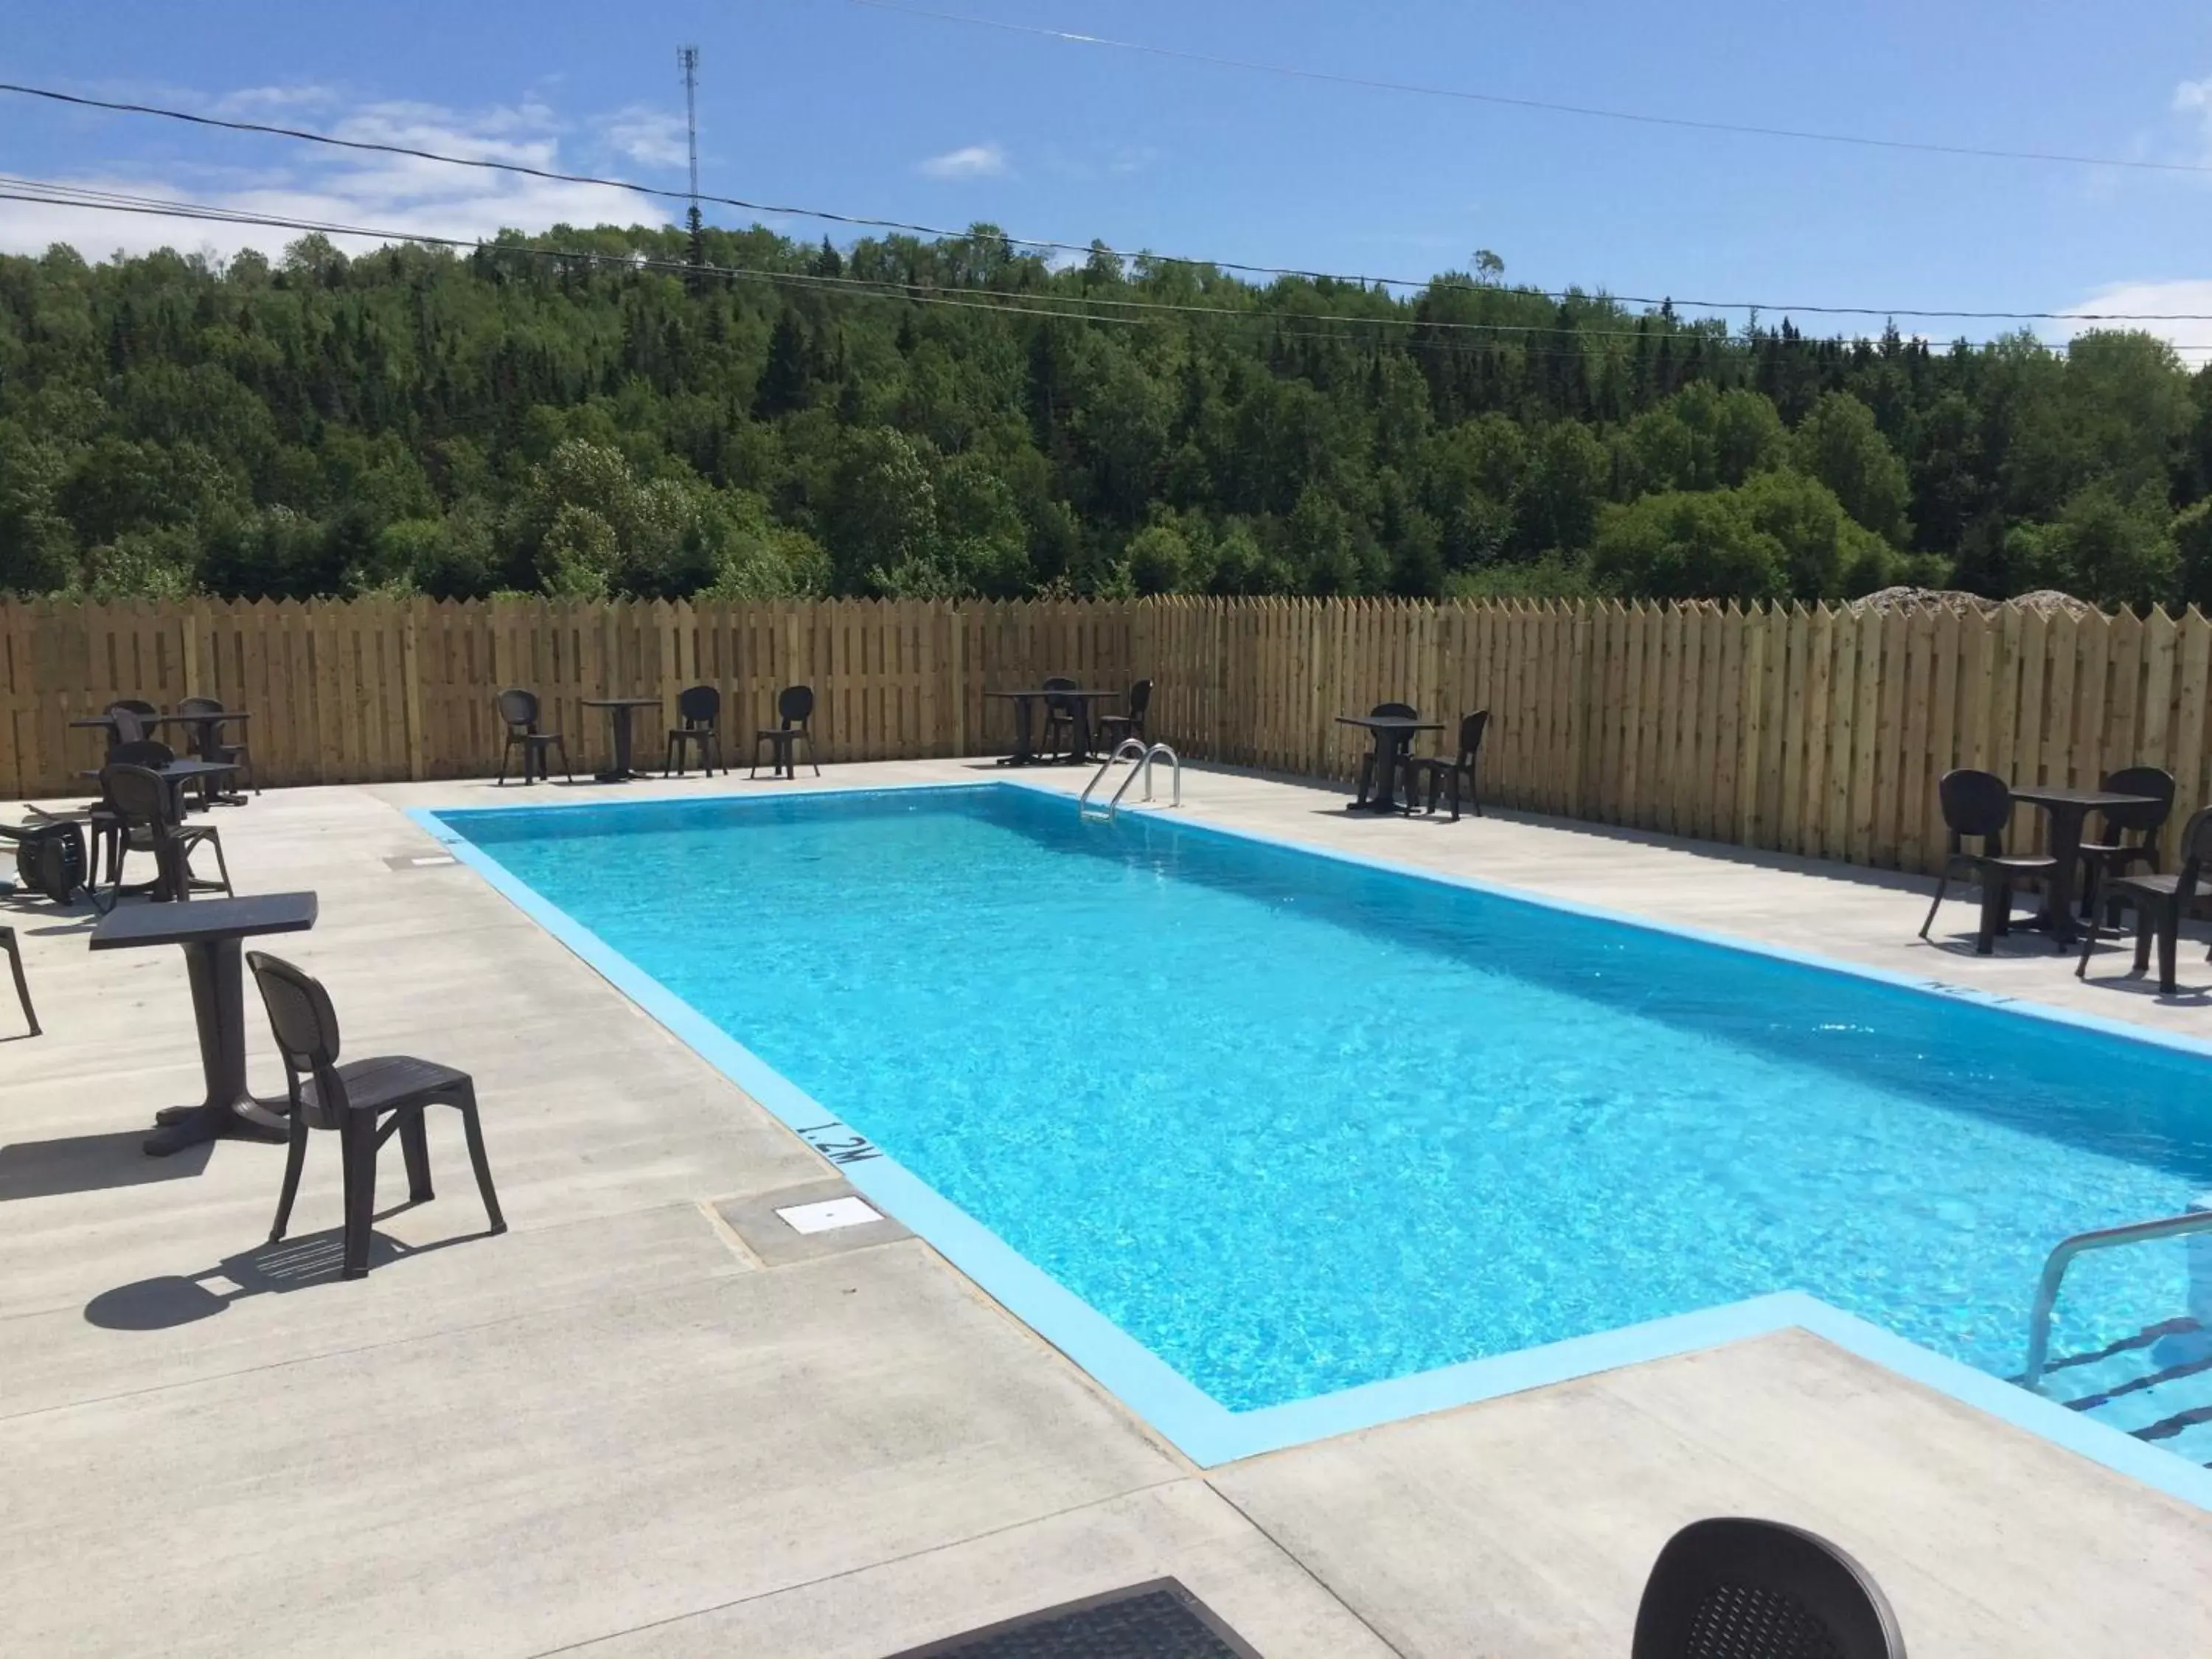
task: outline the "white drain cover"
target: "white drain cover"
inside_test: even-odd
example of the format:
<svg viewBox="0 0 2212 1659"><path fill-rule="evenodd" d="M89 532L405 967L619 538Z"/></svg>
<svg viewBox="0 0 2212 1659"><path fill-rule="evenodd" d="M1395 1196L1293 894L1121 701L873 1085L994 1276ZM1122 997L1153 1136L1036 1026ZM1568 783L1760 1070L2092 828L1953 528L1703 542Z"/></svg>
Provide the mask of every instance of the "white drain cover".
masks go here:
<svg viewBox="0 0 2212 1659"><path fill-rule="evenodd" d="M779 1209L775 1212L792 1228L801 1234L813 1234L868 1223L884 1218L880 1213L858 1196L850 1196Z"/></svg>

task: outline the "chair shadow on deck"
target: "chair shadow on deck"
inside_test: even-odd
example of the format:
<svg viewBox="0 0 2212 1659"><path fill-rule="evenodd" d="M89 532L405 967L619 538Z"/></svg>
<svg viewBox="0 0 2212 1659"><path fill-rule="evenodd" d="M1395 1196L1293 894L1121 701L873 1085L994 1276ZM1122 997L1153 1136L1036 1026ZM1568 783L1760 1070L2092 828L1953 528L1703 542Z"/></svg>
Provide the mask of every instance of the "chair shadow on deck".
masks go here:
<svg viewBox="0 0 2212 1659"><path fill-rule="evenodd" d="M63 937L88 934L102 915L88 897L81 896L66 905L58 905L45 897L18 890L0 893L0 917L19 917L18 933L24 937ZM32 921L48 925L33 927Z"/></svg>
<svg viewBox="0 0 2212 1659"><path fill-rule="evenodd" d="M341 1282L343 1261L343 1228L335 1227L269 1243L224 1258L212 1267L188 1275L165 1275L116 1287L96 1295L83 1309L88 1324L120 1331L153 1331L176 1328L220 1314L234 1303L260 1295L286 1293ZM493 1236L482 1230L413 1247L374 1230L370 1234L369 1264L372 1269ZM414 1206L403 1202L378 1213L380 1222Z"/></svg>
<svg viewBox="0 0 2212 1659"><path fill-rule="evenodd" d="M212 1151L211 1144L188 1148L168 1158L149 1158L141 1150L148 1132L142 1128L114 1133L0 1145L0 1202L79 1194L193 1177L203 1172Z"/></svg>
<svg viewBox="0 0 2212 1659"><path fill-rule="evenodd" d="M2212 1007L2212 985L2191 985L2178 981L2173 994L2161 992L2155 965L2136 969L2132 964L2132 939L2115 939L2108 951L2092 956L2090 970L2081 981L2092 988L2150 1000L2168 1006L2190 1007ZM2184 945L2208 943L2199 929L2185 928L2180 936ZM2109 971L2097 971L2100 962L2112 964Z"/></svg>

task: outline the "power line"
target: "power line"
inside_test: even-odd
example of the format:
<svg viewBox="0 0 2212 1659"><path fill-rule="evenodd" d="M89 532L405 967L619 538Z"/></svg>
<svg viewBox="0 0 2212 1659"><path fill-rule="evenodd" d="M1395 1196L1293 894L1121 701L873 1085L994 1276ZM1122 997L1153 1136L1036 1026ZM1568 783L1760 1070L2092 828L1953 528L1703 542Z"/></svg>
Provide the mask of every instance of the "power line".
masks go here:
<svg viewBox="0 0 2212 1659"><path fill-rule="evenodd" d="M1492 336L1549 335L1561 331L1547 325L1469 323L1431 325L1416 319L1377 318L1344 313L1286 313L1033 291L1011 295L984 289L950 291L906 281L732 265L695 265L637 254L542 247L258 213L240 209L0 175L0 200L279 229L491 253L511 252L568 264L693 273L939 307L1115 325L1139 325L1149 319L1144 313L1206 316L1264 325L1280 337L1346 340L1362 327L1447 328ZM1748 349L1755 339L1720 334L1692 322L1656 338ZM1531 356L1586 358L1595 355L1577 344L1560 348L1515 338L1493 340ZM1566 331L1577 340L1654 340L1650 330L1573 328ZM1479 350L1480 342L1429 339L1420 342L1425 349ZM2176 352L2212 352L2210 343L2173 346ZM1322 330L1286 327L1285 324L1322 324ZM1992 342L1961 342L1977 349Z"/></svg>
<svg viewBox="0 0 2212 1659"><path fill-rule="evenodd" d="M1377 318L1341 313L1285 313L1034 292L1009 295L982 289L951 291L890 278L875 278L659 259L646 255L535 246L257 213L243 210L0 175L0 200L319 234L491 254L511 253L563 263L726 277L783 287L937 307L1117 325L1142 325L1152 313L1211 316L1226 322L1261 325L1278 337L1351 342L1363 327L1431 327L1416 319ZM1510 346L1526 356L1587 360L1604 354L1584 349L1579 342L1595 339L1709 344L1717 349L1753 349L1760 341L1717 333L1692 324L1654 337L1649 330L1570 329L1577 343L1562 347L1531 342L1522 337L1560 331L1541 325L1459 324L1448 326L1492 336L1489 347ZM1463 356L1486 348L1484 341L1429 337L1419 342L1422 349ZM2212 352L2212 343L2174 346L2176 352ZM1323 325L1318 329L1284 325L1300 323ZM1961 342L1978 349L1992 342Z"/></svg>
<svg viewBox="0 0 2212 1659"><path fill-rule="evenodd" d="M1336 85L1662 127L1942 155L2190 173L2212 173L2212 164L2158 161L1954 144L1673 116L1399 81L1229 57L899 3L897 0L848 0L848 3L871 9L1158 58Z"/></svg>
<svg viewBox="0 0 2212 1659"><path fill-rule="evenodd" d="M988 289L945 290L931 284L890 278L776 270L750 266L680 264L641 255L543 247L266 215L244 210L0 175L0 199L289 230L397 243L412 242L456 250L519 252L531 257L643 270L680 270L788 286L969 309L998 310L1102 323L1142 323L1147 313L1262 324L1285 337L1343 339L1346 330L1395 328L1424 333L1423 349L1443 349L1436 333L1521 337L1568 332L1577 340L1693 340L1721 347L1748 348L1778 336L1747 337L1714 333L1713 326L1688 320L1656 335L1650 330L1471 322L1192 305L1171 301L1028 291L1011 295ZM1559 350L1517 338L1496 340L1535 355L1587 356L1579 345ZM2209 343L2172 345L2177 353L2212 352ZM1297 322L1326 325L1327 332L1284 327ZM1987 348L1993 341L1961 341L1972 349ZM1809 344L1844 343L1840 337Z"/></svg>
<svg viewBox="0 0 2212 1659"><path fill-rule="evenodd" d="M396 155L546 180L616 189L659 199L702 201L774 217L800 217L850 227L957 240L969 238L975 227L961 229L706 193L698 196L617 178L559 171L509 161L458 155L387 142L348 138L308 130L222 118L146 104L105 100L17 83L0 82L0 92L78 106L179 121L196 125L303 142L343 149ZM1511 291L1564 302L1608 301L1620 306L1677 306L1691 310L1939 320L2087 323L2212 321L2212 313L1954 309L1712 301L1515 287ZM1133 256L1097 244L999 234L1008 246L1065 253L1106 252L1117 257L1254 276L1417 292L1488 292L1488 285L1475 283L1362 275L1138 252ZM854 3L880 4L882 0L854 0Z"/></svg>

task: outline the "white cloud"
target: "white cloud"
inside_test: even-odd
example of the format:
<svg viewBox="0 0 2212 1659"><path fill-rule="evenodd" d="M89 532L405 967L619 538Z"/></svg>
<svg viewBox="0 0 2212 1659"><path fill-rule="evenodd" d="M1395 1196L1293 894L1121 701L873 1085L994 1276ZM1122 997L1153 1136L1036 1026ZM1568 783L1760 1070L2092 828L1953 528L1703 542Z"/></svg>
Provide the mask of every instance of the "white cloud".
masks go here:
<svg viewBox="0 0 2212 1659"><path fill-rule="evenodd" d="M943 179L957 179L1003 176L1008 170L1007 158L1002 148L994 142L962 147L920 161L916 170L926 176Z"/></svg>
<svg viewBox="0 0 2212 1659"><path fill-rule="evenodd" d="M1149 143L1122 147L1113 153L1107 163L1107 172L1113 176L1131 176L1148 169L1164 158L1165 151Z"/></svg>
<svg viewBox="0 0 2212 1659"><path fill-rule="evenodd" d="M2129 321L2100 322L2086 313L2162 314L2187 313L2212 318L2212 277L2172 280L2126 282L2106 285L2076 305L2066 307L2067 319L2051 325L2061 340L2098 327L2135 330L2152 333L2185 349L2185 359L2193 363L2203 361L2207 346L2212 346L2212 321Z"/></svg>
<svg viewBox="0 0 2212 1659"><path fill-rule="evenodd" d="M57 182L167 201L189 201L260 216L362 226L398 236L488 237L502 229L543 231L556 224L663 223L675 216L669 202L610 186L572 184L404 156L298 144L280 151L280 165L249 172L197 165L111 163L79 169ZM417 102L380 101L348 106L325 88L252 88L202 105L235 111L321 108L314 125L336 136L558 171L599 172L615 154L641 162L659 132L644 109L627 109L588 124L574 158L562 151L575 131L538 100L464 112ZM168 246L227 256L249 246L273 255L301 234L294 230L165 218L112 210L11 202L0 215L0 252L37 253L58 240L92 258ZM351 252L375 246L380 237L335 237Z"/></svg>
<svg viewBox="0 0 2212 1659"><path fill-rule="evenodd" d="M2171 104L2172 112L2194 125L2195 161L2212 164L2212 75L2203 79L2181 82L2177 87Z"/></svg>
<svg viewBox="0 0 2212 1659"><path fill-rule="evenodd" d="M642 165L659 167L680 167L688 161L686 127L681 116L642 106L633 106L616 112L601 125L606 142L618 153Z"/></svg>
<svg viewBox="0 0 2212 1659"><path fill-rule="evenodd" d="M228 118L267 119L272 112L299 110L326 106L338 101L334 89L320 85L310 84L296 86L270 86L240 89L222 95L210 106L210 113Z"/></svg>

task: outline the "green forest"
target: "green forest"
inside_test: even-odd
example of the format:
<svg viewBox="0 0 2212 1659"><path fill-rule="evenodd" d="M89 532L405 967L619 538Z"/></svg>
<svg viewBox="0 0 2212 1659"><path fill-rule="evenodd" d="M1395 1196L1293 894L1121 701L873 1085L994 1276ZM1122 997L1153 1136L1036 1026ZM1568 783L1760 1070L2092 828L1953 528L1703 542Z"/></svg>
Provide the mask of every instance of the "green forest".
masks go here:
<svg viewBox="0 0 2212 1659"><path fill-rule="evenodd" d="M1212 267L1111 254L1050 264L981 225L963 237L810 244L769 233L632 228L507 236L470 252L403 245L351 258L312 235L275 260L158 254L90 264L67 248L0 261L0 592L92 596L547 593L577 596L1358 594L1843 599L1899 581L2004 595L2054 587L2110 605L2212 604L2212 367L2191 373L2148 334L2093 331L2056 350L2025 336L1934 349L1917 339L1823 337L1512 286L1490 253L1413 293L1323 278L1250 282Z"/></svg>

